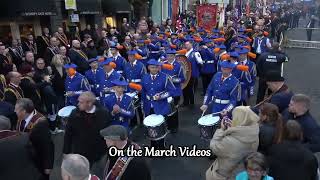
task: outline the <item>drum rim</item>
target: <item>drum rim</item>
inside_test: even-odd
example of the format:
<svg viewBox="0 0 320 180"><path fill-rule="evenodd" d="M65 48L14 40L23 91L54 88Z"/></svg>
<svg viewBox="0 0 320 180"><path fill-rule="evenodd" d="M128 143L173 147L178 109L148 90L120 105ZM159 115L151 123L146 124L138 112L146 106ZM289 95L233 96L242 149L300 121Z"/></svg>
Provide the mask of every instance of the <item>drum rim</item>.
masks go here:
<svg viewBox="0 0 320 180"><path fill-rule="evenodd" d="M212 126L218 123L220 119L220 117L218 116L213 116L211 114L207 114L209 115L206 115L202 117L199 119L198 120L198 124L201 126ZM200 124L200 120L203 119L205 119L205 117L210 117L208 116L212 116L212 119L213 118L217 117L218 119L218 120L210 124Z"/></svg>
<svg viewBox="0 0 320 180"><path fill-rule="evenodd" d="M143 119L143 125L147 127L157 127L165 122L165 117L162 115L152 114L150 115L149 115ZM161 117L162 120L161 123L157 124L158 125L149 126L144 123L145 121L149 116Z"/></svg>
<svg viewBox="0 0 320 180"><path fill-rule="evenodd" d="M57 115L60 117L68 117L71 113L71 112L78 107L75 106L66 106L62 108L58 111ZM68 116L62 116L60 112L61 112L61 110L67 109L71 108L72 108Z"/></svg>

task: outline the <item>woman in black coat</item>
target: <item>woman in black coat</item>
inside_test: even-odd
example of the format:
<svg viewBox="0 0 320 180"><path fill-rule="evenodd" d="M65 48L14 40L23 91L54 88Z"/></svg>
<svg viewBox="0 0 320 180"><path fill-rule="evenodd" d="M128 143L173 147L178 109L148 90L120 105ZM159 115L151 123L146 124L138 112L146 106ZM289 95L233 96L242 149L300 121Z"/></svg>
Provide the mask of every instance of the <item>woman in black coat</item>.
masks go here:
<svg viewBox="0 0 320 180"><path fill-rule="evenodd" d="M270 103L266 103L260 108L259 117L260 115L259 132L259 144L258 151L264 154L265 155L267 155L267 151L269 147L273 144L278 144L281 142L283 131L283 121L281 116L279 113L278 107L275 105Z"/></svg>
<svg viewBox="0 0 320 180"><path fill-rule="evenodd" d="M302 143L303 134L302 133L301 127L297 122L293 120L289 120L285 126L284 135L284 141L280 144L275 144L270 148L268 152L269 156L268 156L270 167L269 175L273 177L274 179L279 180L315 180L317 176L318 163L316 158L311 151L304 147Z"/></svg>
<svg viewBox="0 0 320 180"><path fill-rule="evenodd" d="M53 57L51 65L52 65L52 80L51 78L53 88L56 93L57 97L57 106L58 110L64 107L64 103L65 85L66 73L63 67L64 63L64 58L62 55L58 54Z"/></svg>

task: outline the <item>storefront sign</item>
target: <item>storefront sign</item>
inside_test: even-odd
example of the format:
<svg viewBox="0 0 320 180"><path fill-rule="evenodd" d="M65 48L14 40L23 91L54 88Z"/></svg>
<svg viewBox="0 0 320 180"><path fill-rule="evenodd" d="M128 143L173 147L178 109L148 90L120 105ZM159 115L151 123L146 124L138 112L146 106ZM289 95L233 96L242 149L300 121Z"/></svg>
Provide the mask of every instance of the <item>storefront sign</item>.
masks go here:
<svg viewBox="0 0 320 180"><path fill-rule="evenodd" d="M65 9L68 10L76 10L77 9L76 4L76 0L65 0Z"/></svg>
<svg viewBox="0 0 320 180"><path fill-rule="evenodd" d="M71 22L75 23L79 22L79 15L77 14L73 14L71 15L70 16Z"/></svg>
<svg viewBox="0 0 320 180"><path fill-rule="evenodd" d="M197 6L197 14L198 26L201 27L202 27L207 30L211 30L216 26L217 20L217 7L216 5L206 4L205 5L201 5Z"/></svg>
<svg viewBox="0 0 320 180"><path fill-rule="evenodd" d="M54 16L57 14L54 12L23 12L19 14L22 16Z"/></svg>

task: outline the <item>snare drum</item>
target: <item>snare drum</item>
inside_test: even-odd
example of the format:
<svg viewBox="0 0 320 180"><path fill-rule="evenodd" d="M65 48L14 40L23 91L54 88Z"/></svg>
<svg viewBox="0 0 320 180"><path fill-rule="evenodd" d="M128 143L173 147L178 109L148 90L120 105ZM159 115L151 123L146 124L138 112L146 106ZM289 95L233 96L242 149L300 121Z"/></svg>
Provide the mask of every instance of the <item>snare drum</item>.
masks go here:
<svg viewBox="0 0 320 180"><path fill-rule="evenodd" d="M144 119L143 123L146 128L146 134L149 139L153 140L157 140L162 138L166 136L166 127L165 120L164 116L160 115L151 114Z"/></svg>
<svg viewBox="0 0 320 180"><path fill-rule="evenodd" d="M76 109L76 106L67 106L63 108L58 111L58 116L61 117L62 121L63 128L65 128L68 118L73 110Z"/></svg>
<svg viewBox="0 0 320 180"><path fill-rule="evenodd" d="M132 98L132 102L134 106L134 109L136 109L140 106L139 97L137 92L129 92L125 94L129 96Z"/></svg>
<svg viewBox="0 0 320 180"><path fill-rule="evenodd" d="M214 132L215 134L216 129L218 129L220 125L220 117L218 116L214 116L211 114L209 114L202 117L198 120L198 124L200 129L200 137L203 139L209 140L212 139Z"/></svg>

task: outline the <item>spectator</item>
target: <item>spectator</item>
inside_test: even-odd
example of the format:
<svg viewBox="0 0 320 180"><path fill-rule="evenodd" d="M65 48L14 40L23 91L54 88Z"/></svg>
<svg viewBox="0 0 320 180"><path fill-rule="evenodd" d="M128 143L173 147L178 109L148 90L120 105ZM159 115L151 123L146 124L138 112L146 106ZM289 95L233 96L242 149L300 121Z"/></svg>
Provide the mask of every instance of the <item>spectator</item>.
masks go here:
<svg viewBox="0 0 320 180"><path fill-rule="evenodd" d="M33 52L29 51L25 52L25 61L23 62L22 63L20 67L22 66L23 65L27 64L28 65L32 65L30 66L35 67L35 61ZM20 70L20 69L19 67L19 72Z"/></svg>
<svg viewBox="0 0 320 180"><path fill-rule="evenodd" d="M53 75L51 80L52 84L52 86L56 94L57 98L57 108L60 109L64 107L64 96L65 86L66 72L63 67L64 65L64 58L62 55L58 54L54 56L52 60L52 75Z"/></svg>
<svg viewBox="0 0 320 180"><path fill-rule="evenodd" d="M4 97L4 101L5 101L13 105L15 105L16 101L19 99L24 97L23 91L20 86L21 80L21 74L17 72L9 72L7 76L7 78L9 81L9 83L6 89L5 88Z"/></svg>
<svg viewBox="0 0 320 180"><path fill-rule="evenodd" d="M91 92L84 92L79 96L78 101L78 108L72 112L68 119L64 139L63 154L76 153L81 154L87 158L91 164L99 160L105 153L107 148L103 138L100 136L99 132L110 124L111 120L110 114L106 110L106 109L97 103L95 95Z"/></svg>
<svg viewBox="0 0 320 180"><path fill-rule="evenodd" d="M262 154L258 152L253 152L247 156L244 163L246 171L244 171L240 173L236 176L236 180L273 180L273 178L267 175L267 170L268 170L267 166L267 162L263 154Z"/></svg>
<svg viewBox="0 0 320 180"><path fill-rule="evenodd" d="M315 180L317 176L318 163L316 158L311 151L310 151L301 144L302 136L303 138L303 133L301 127L297 121L289 120L285 126L284 135L284 141L280 144L273 144L269 151L270 172L269 174L277 180Z"/></svg>
<svg viewBox="0 0 320 180"><path fill-rule="evenodd" d="M64 59L63 63L65 64L69 64L71 61L69 57L67 55L67 50L65 46L60 46L59 50L59 54L63 56L63 61Z"/></svg>
<svg viewBox="0 0 320 180"><path fill-rule="evenodd" d="M259 114L260 118L259 137L259 144L258 151L266 155L268 148L273 144L278 144L280 143L282 139L283 127L283 121L281 116L279 113L278 108L276 105L269 103L264 103L260 109L260 113Z"/></svg>
<svg viewBox="0 0 320 180"><path fill-rule="evenodd" d="M34 157L38 168L42 174L44 180L49 180L49 176L53 167L54 159L54 146L53 142L52 142L47 119L41 114L35 110L33 102L29 99L25 98L20 98L17 102L15 106L15 111L17 115L19 121L17 127L17 131L22 132L28 133L33 147L34 147L36 156Z"/></svg>
<svg viewBox="0 0 320 180"><path fill-rule="evenodd" d="M13 64L14 64L19 68L22 63L24 59L24 53L22 47L15 38L14 40L13 38L12 43L10 48L9 46L9 52L12 58L12 60Z"/></svg>
<svg viewBox="0 0 320 180"><path fill-rule="evenodd" d="M90 174L90 164L88 160L83 156L78 154L69 154L64 157L61 167L61 170L62 180L99 180L99 178L97 176L93 175Z"/></svg>
<svg viewBox="0 0 320 180"><path fill-rule="evenodd" d="M289 107L283 114L286 121L289 120L293 120L297 121L300 125L302 129L303 133L303 141L302 141L307 148L313 152L319 152L320 150L320 128L316 121L312 116L309 111L310 109L311 102L310 98L306 95L302 94L297 94L292 97L290 102Z"/></svg>
<svg viewBox="0 0 320 180"><path fill-rule="evenodd" d="M96 48L95 45L94 41L92 40L93 39L89 40L87 44L86 53L88 57L88 59L95 58L97 57L98 53Z"/></svg>
<svg viewBox="0 0 320 180"><path fill-rule="evenodd" d="M73 40L72 43L72 47L69 51L68 56L70 57L71 63L77 64L78 68L77 70L82 74L84 74L86 70L88 70L90 67L88 62L88 58L86 54L81 50L80 46L80 42L77 40Z"/></svg>
<svg viewBox="0 0 320 180"><path fill-rule="evenodd" d="M242 161L249 153L257 150L258 146L258 135L259 131L258 122L259 118L249 107L239 106L234 109L232 113L233 118L231 127L226 127L227 121L222 121L221 128L216 131L210 143L210 147L217 158L213 163L206 173L206 180L216 180L232 178L232 176L234 180L235 171L242 162Z"/></svg>

